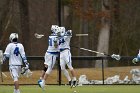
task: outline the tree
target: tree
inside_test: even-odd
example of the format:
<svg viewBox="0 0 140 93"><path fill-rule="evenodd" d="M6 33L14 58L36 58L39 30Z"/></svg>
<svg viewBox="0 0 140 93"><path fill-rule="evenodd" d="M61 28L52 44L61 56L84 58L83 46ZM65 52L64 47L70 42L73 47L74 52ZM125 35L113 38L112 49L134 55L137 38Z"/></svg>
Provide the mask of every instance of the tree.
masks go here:
<svg viewBox="0 0 140 93"><path fill-rule="evenodd" d="M108 53L109 44L110 30L110 11L109 0L102 0L102 11L103 15L101 21L101 29L99 33L98 42L97 52L98 51L99 51L103 52ZM101 63L102 65L101 61L96 61L95 67L101 67L102 66ZM108 67L108 63L106 62L104 62L106 67L107 65ZM100 56L98 53L97 56Z"/></svg>
<svg viewBox="0 0 140 93"><path fill-rule="evenodd" d="M20 35L23 37L21 39L24 45L25 45L25 49L27 50L27 54L30 54L30 44L32 44L28 42L32 42L29 40L31 39L30 34L29 24L29 20L28 5L28 0L18 0L19 3L20 15L21 31Z"/></svg>

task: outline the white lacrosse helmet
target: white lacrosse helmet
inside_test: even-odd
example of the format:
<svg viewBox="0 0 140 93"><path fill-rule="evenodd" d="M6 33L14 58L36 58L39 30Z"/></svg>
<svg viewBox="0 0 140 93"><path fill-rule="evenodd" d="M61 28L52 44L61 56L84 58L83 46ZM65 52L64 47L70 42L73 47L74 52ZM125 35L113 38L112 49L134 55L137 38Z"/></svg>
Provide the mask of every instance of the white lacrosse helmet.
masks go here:
<svg viewBox="0 0 140 93"><path fill-rule="evenodd" d="M58 31L59 35L60 36L64 36L65 34L65 27L59 27Z"/></svg>
<svg viewBox="0 0 140 93"><path fill-rule="evenodd" d="M56 33L58 30L59 26L57 25L52 25L51 27L51 31L54 33Z"/></svg>
<svg viewBox="0 0 140 93"><path fill-rule="evenodd" d="M13 39L18 39L18 34L16 33L11 33L9 39L12 43L13 41Z"/></svg>

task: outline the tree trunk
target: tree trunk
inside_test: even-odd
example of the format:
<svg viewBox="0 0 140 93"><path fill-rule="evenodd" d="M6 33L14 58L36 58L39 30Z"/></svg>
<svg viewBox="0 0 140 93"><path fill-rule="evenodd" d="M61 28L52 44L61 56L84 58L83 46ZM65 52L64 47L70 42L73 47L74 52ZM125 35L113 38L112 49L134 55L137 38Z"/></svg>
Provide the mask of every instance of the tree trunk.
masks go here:
<svg viewBox="0 0 140 93"><path fill-rule="evenodd" d="M27 51L26 54L30 55L31 51L30 53L30 47L31 49L30 44L31 44L30 41L30 33L29 24L29 20L28 5L28 0L18 0L19 2L20 14L21 28L21 33L19 34L23 37L21 39L26 51Z"/></svg>
<svg viewBox="0 0 140 93"><path fill-rule="evenodd" d="M102 13L104 13L104 15L101 20L102 27L101 28L100 32L99 33L98 44L97 51L102 52L108 53L109 43L110 29L110 15L109 11L110 9L109 4L109 0L102 0ZM99 60L100 61L96 61L95 66L96 67L101 67L102 66L102 62ZM108 61L104 62L104 66L107 67L108 66L108 62L106 62ZM97 54L97 56L102 56L99 54Z"/></svg>
<svg viewBox="0 0 140 93"><path fill-rule="evenodd" d="M5 39L7 35L8 31L7 33L7 29L11 20L13 10L13 6L14 2L13 0L9 1L11 0L0 0L1 4L0 2L0 11L1 9L0 16L0 49L3 49L5 41Z"/></svg>

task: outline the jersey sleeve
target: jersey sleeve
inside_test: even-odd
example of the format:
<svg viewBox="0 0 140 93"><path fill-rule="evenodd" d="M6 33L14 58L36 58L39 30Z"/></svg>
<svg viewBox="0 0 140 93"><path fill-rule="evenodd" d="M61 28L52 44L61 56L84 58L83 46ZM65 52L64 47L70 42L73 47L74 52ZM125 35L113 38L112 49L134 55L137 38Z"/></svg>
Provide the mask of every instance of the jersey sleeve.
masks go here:
<svg viewBox="0 0 140 93"><path fill-rule="evenodd" d="M5 62L8 58L9 60L10 54L10 50L11 46L12 45L8 44L5 50L3 57L3 62Z"/></svg>
<svg viewBox="0 0 140 93"><path fill-rule="evenodd" d="M28 62L27 61L26 55L24 50L24 46L21 44L20 48L21 46L20 53L20 54L24 62Z"/></svg>
<svg viewBox="0 0 140 93"><path fill-rule="evenodd" d="M8 44L5 50L4 54L6 57L10 57L10 52L11 44Z"/></svg>

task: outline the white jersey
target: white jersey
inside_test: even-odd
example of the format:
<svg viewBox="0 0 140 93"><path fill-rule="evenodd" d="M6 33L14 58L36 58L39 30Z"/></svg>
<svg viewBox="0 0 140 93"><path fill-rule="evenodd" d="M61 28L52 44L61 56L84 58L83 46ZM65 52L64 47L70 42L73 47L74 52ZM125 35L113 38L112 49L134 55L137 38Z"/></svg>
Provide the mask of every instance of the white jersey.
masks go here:
<svg viewBox="0 0 140 93"><path fill-rule="evenodd" d="M65 49L70 49L70 42L72 35L68 35L67 32L64 36L59 39L59 43L60 41L59 45L60 51L64 50Z"/></svg>
<svg viewBox="0 0 140 93"><path fill-rule="evenodd" d="M59 52L59 48L58 47L59 43L58 36L54 35L51 35L50 37L49 35L49 39L48 44L49 42L47 52L50 53L54 54L52 53L58 53Z"/></svg>
<svg viewBox="0 0 140 93"><path fill-rule="evenodd" d="M4 53L5 56L9 58L9 65L22 65L22 59L23 58L25 58L26 62L27 60L26 59L24 48L22 44L21 43L17 43L15 41L14 43L10 43L8 44ZM21 55L22 57L21 59Z"/></svg>

